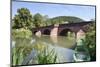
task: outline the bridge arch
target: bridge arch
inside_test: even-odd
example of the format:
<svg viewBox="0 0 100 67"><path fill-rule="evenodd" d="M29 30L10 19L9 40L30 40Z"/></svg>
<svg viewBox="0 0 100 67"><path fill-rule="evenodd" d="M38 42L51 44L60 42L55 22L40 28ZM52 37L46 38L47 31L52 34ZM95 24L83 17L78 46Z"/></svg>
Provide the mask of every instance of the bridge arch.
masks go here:
<svg viewBox="0 0 100 67"><path fill-rule="evenodd" d="M33 31L33 34L35 34L39 31Z"/></svg>
<svg viewBox="0 0 100 67"><path fill-rule="evenodd" d="M52 32L48 29L46 29L41 33L45 35L50 35L50 32Z"/></svg>
<svg viewBox="0 0 100 67"><path fill-rule="evenodd" d="M70 29L66 28L62 30L59 32L60 37L61 36L70 36L68 35L74 32Z"/></svg>

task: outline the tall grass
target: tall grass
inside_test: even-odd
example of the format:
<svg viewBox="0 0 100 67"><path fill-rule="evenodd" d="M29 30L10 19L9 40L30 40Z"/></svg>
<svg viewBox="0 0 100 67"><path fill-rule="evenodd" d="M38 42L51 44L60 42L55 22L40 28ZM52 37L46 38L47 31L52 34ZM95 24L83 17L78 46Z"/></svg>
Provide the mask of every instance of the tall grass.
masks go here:
<svg viewBox="0 0 100 67"><path fill-rule="evenodd" d="M13 66L17 65L21 65L26 56L28 56L32 50L33 48L31 44L28 42L30 42L29 39L19 38L21 39L17 38L19 39L16 39L16 43L14 47L12 49L12 64Z"/></svg>
<svg viewBox="0 0 100 67"><path fill-rule="evenodd" d="M29 62L28 64L35 64L34 62L35 61L37 65L38 64L45 64L56 63L57 57L57 55L54 49L50 48L48 48L50 47L40 42L36 43L34 44L36 45L32 45L28 44L28 41L27 43L25 42L26 40L25 41L21 41L21 42L16 44L16 46L12 48L12 60L13 66L20 65L22 65L22 63L27 56L29 56L33 48L34 49L35 49L37 53L36 58L36 60L32 59L34 60L32 60L33 62Z"/></svg>
<svg viewBox="0 0 100 67"><path fill-rule="evenodd" d="M35 46L35 48L37 51L37 60L38 64L45 64L56 63L57 59L57 55L54 49L52 47L50 50L49 46L43 45L44 44L39 44ZM41 50L40 48L41 45Z"/></svg>
<svg viewBox="0 0 100 67"><path fill-rule="evenodd" d="M39 52L37 58L38 64L43 64L56 63L57 56L55 52L54 53L54 49L53 49L50 51L48 51L48 49L43 50L45 51L40 51L40 54Z"/></svg>
<svg viewBox="0 0 100 67"><path fill-rule="evenodd" d="M19 50L16 49L18 48L13 48L12 57L12 62L14 66L17 65L21 65L22 62L24 57L23 53L23 49Z"/></svg>

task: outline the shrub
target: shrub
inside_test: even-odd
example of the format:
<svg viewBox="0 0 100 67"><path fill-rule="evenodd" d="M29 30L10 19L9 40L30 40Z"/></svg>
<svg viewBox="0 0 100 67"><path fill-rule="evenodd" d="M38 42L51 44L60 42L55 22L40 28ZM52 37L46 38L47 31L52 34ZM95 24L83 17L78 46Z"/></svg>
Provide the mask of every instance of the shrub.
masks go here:
<svg viewBox="0 0 100 67"><path fill-rule="evenodd" d="M87 33L86 34L86 44L90 54L91 60L91 61L95 61L96 59L96 34L95 27L96 29L95 25L95 22L88 27L90 27Z"/></svg>
<svg viewBox="0 0 100 67"><path fill-rule="evenodd" d="M12 32L12 37L16 37L14 38L19 37L24 38L28 38L32 36L32 32L30 30L22 28L18 29L13 29Z"/></svg>

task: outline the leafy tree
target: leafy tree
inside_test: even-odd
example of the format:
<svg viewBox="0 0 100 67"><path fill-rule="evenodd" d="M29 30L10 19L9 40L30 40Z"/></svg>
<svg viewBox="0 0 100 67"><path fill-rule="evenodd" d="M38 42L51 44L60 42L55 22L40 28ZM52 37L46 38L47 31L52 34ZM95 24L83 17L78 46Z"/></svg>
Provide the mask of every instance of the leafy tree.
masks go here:
<svg viewBox="0 0 100 67"><path fill-rule="evenodd" d="M41 14L38 13L34 15L33 19L34 19L33 23L35 27L40 27L44 25L44 24L43 20L44 22L43 17Z"/></svg>
<svg viewBox="0 0 100 67"><path fill-rule="evenodd" d="M49 17L50 16L47 15L43 16L45 25L46 26L52 25L51 24L49 20Z"/></svg>
<svg viewBox="0 0 100 67"><path fill-rule="evenodd" d="M95 21L93 21L93 23L89 25L88 32L86 34L86 44L90 54L91 60L91 61L95 61L96 59L96 32Z"/></svg>
<svg viewBox="0 0 100 67"><path fill-rule="evenodd" d="M32 22L33 22L32 16L30 12L27 8L21 8L17 10L17 13L13 19L13 24L14 22L13 27L14 28L18 29L21 28L30 28L28 29L32 28L33 24Z"/></svg>

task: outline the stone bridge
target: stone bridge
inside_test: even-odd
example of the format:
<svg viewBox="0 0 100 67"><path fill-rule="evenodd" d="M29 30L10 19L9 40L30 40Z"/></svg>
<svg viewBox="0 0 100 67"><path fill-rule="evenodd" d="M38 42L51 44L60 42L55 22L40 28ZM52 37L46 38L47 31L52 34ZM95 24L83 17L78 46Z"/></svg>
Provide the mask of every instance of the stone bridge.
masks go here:
<svg viewBox="0 0 100 67"><path fill-rule="evenodd" d="M77 34L77 36L82 35L86 34L84 33L87 32L88 28L88 24L92 23L92 21L85 21L83 22L72 23L62 24L57 24L43 27L35 28L32 29L33 34L36 35L41 35L39 36L44 35L57 36L66 36L68 32L72 32L75 33L75 37Z"/></svg>

